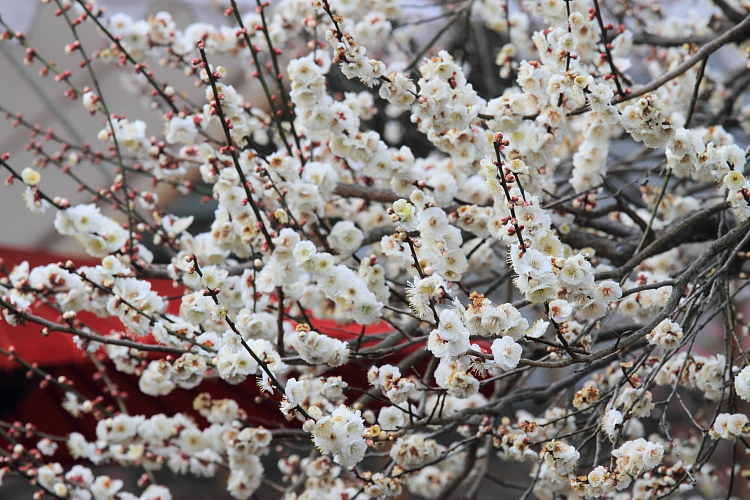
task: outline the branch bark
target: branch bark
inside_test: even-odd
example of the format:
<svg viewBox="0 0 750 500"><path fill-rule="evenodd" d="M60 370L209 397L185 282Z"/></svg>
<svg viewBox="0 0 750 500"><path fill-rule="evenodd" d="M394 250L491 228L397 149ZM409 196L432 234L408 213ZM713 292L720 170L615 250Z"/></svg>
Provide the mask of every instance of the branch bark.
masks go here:
<svg viewBox="0 0 750 500"><path fill-rule="evenodd" d="M740 41L745 38L750 30L750 15L748 15L738 24L711 41L702 46L696 53L673 70L666 73L662 76L640 87L621 99L615 99L616 103L630 100L639 97L660 87L666 83L686 72L692 67L726 44Z"/></svg>

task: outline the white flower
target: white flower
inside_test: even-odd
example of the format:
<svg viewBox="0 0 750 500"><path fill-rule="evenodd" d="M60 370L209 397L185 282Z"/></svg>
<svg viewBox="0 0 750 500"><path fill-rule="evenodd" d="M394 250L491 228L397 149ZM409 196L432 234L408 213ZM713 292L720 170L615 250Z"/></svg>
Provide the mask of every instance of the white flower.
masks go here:
<svg viewBox="0 0 750 500"><path fill-rule="evenodd" d="M748 417L743 414L735 414L723 413L718 415L711 430L711 434L714 439L722 438L730 440L736 439L740 437L750 435L750 427L748 427Z"/></svg>
<svg viewBox="0 0 750 500"><path fill-rule="evenodd" d="M581 453L577 451L575 447L566 444L561 441L553 440L546 444L543 448L545 463L559 475L565 476L575 471L578 465L578 461Z"/></svg>
<svg viewBox="0 0 750 500"><path fill-rule="evenodd" d="M610 86L604 83L599 83L590 87L590 92L588 96L592 109L598 112L608 106L614 96L614 92Z"/></svg>
<svg viewBox="0 0 750 500"><path fill-rule="evenodd" d="M578 44L578 41L575 36L571 33L566 33L561 37L559 38L558 43L559 47L567 52L571 52L575 50Z"/></svg>
<svg viewBox="0 0 750 500"><path fill-rule="evenodd" d="M382 429L388 431L394 431L399 429L407 420L408 415L402 408L395 406L386 406L380 409L377 421Z"/></svg>
<svg viewBox="0 0 750 500"><path fill-rule="evenodd" d="M427 344L428 349L437 357L441 358L446 357L453 357L461 355L467 351L470 347L470 335L468 329L464 326L459 317L453 310L445 309L440 313L439 318L440 322L439 327L430 333Z"/></svg>
<svg viewBox="0 0 750 500"><path fill-rule="evenodd" d="M292 345L298 352L303 360L313 364L327 364L333 367L340 366L346 362L349 354L349 349L348 344L337 339L312 331L303 329L299 329L296 335L293 336Z"/></svg>
<svg viewBox="0 0 750 500"><path fill-rule="evenodd" d="M168 488L164 486L151 484L147 487L145 491L141 494L140 500L172 500L172 495Z"/></svg>
<svg viewBox="0 0 750 500"><path fill-rule="evenodd" d="M746 401L750 401L750 366L746 366L736 375L734 383L735 390L742 399Z"/></svg>
<svg viewBox="0 0 750 500"><path fill-rule="evenodd" d="M731 191L737 191L744 187L746 179L740 172L735 171L731 171L724 176L723 181L724 185Z"/></svg>
<svg viewBox="0 0 750 500"><path fill-rule="evenodd" d="M610 440L614 440L616 436L617 427L623 422L623 418L622 413L615 409L609 409L602 418L602 430L606 433Z"/></svg>
<svg viewBox="0 0 750 500"><path fill-rule="evenodd" d="M346 254L351 253L358 249L362 241L364 236L361 230L355 226L353 222L348 220L336 222L327 238L329 244L338 254Z"/></svg>
<svg viewBox="0 0 750 500"><path fill-rule="evenodd" d="M528 174L529 172L528 166L520 159L515 159L508 162L507 167L510 171L518 175L523 174Z"/></svg>
<svg viewBox="0 0 750 500"><path fill-rule="evenodd" d="M134 417L124 414L120 414L110 419L104 420L100 420L97 429L97 437L99 437L100 425L106 426L106 440L112 443L122 443L134 437L136 433L138 424L143 417Z"/></svg>
<svg viewBox="0 0 750 500"><path fill-rule="evenodd" d="M598 466L588 474L587 478L590 486L596 488L601 486L606 478L607 474L605 467L600 465Z"/></svg>
<svg viewBox="0 0 750 500"><path fill-rule="evenodd" d="M405 199L400 199L393 203L393 212L398 218L398 223L407 231L412 231L416 229L418 224L417 211L415 207Z"/></svg>
<svg viewBox="0 0 750 500"><path fill-rule="evenodd" d="M398 439L391 449L390 456L396 463L404 469L416 469L438 458L443 449L435 440L427 438L424 434L415 433Z"/></svg>
<svg viewBox="0 0 750 500"><path fill-rule="evenodd" d="M77 432L73 432L68 436L67 446L70 453L73 458L88 458L91 454L95 453L94 445L89 443L85 440L84 436Z"/></svg>
<svg viewBox="0 0 750 500"><path fill-rule="evenodd" d="M228 311L227 307L222 304L215 304L210 307L209 312L211 318L215 321L221 321L225 319L227 315Z"/></svg>
<svg viewBox="0 0 750 500"><path fill-rule="evenodd" d="M23 182L29 186L35 186L40 183L41 178L41 174L37 171L29 167L27 167L22 170L21 175Z"/></svg>
<svg viewBox="0 0 750 500"><path fill-rule="evenodd" d="M113 479L108 476L98 476L91 487L91 492L93 495L95 500L109 500L113 499L115 495L123 486L123 481L118 479Z"/></svg>
<svg viewBox="0 0 750 500"><path fill-rule="evenodd" d="M167 143L172 144L179 143L192 144L197 136L198 132L194 118L190 116L182 118L175 116L171 118L166 127L165 139Z"/></svg>
<svg viewBox="0 0 750 500"><path fill-rule="evenodd" d="M241 337L234 332L230 328L224 332L223 337L224 345L222 346L222 350L225 350L227 353L234 354L240 351L242 347Z"/></svg>
<svg viewBox="0 0 750 500"><path fill-rule="evenodd" d="M430 193L438 204L443 205L450 203L458 192L458 186L455 176L447 172L443 172L432 176L427 182L427 185L432 188L431 193Z"/></svg>
<svg viewBox="0 0 750 500"><path fill-rule="evenodd" d="M100 225L103 218L98 208L92 204L86 205L79 205L63 210L57 212L54 224L56 228L61 235L74 235L77 233L88 233L98 231Z"/></svg>
<svg viewBox="0 0 750 500"><path fill-rule="evenodd" d="M617 282L610 280L604 280L597 284L597 285L594 289L594 300L607 304L619 300L622 296L622 290L620 286Z"/></svg>
<svg viewBox="0 0 750 500"><path fill-rule="evenodd" d="M623 473L635 476L655 467L661 462L664 453L663 446L659 443L649 442L642 438L631 441L624 442L618 449L612 451L612 455L617 459L617 466Z"/></svg>
<svg viewBox="0 0 750 500"><path fill-rule="evenodd" d="M385 390L390 390L394 384L401 378L401 374L399 368L388 364L379 367L373 366L368 372L368 382L375 387L379 387Z"/></svg>
<svg viewBox="0 0 750 500"><path fill-rule="evenodd" d="M53 484L57 481L58 476L63 472L62 467L59 463L50 463L50 464L39 467L37 473L37 477L39 484L48 489L52 489Z"/></svg>
<svg viewBox="0 0 750 500"><path fill-rule="evenodd" d="M82 103L86 110L90 112L94 112L98 109L98 105L99 97L95 94L92 91L86 92L82 95Z"/></svg>
<svg viewBox="0 0 750 500"><path fill-rule="evenodd" d="M557 323L561 323L568 320L568 319L572 313L572 306L566 300L556 299L558 300L553 300L548 303L549 309L549 315L550 319Z"/></svg>
<svg viewBox="0 0 750 500"><path fill-rule="evenodd" d="M4 301L13 306L13 309L7 308L3 308L3 315L6 321L11 325L16 325L19 321L19 316L16 312L29 312L30 310L31 302L22 295L13 290L12 290L10 294L2 297Z"/></svg>
<svg viewBox="0 0 750 500"><path fill-rule="evenodd" d="M58 447L57 443L47 438L44 438L37 443L36 447L43 455L50 456L54 455Z"/></svg>
<svg viewBox="0 0 750 500"><path fill-rule="evenodd" d="M285 395L290 404L297 406L303 403L307 396L307 391L306 384L304 380L299 381L294 378L292 378L287 381L285 389Z"/></svg>
<svg viewBox="0 0 750 500"><path fill-rule="evenodd" d="M683 333L679 324L668 319L665 319L657 325L647 336L648 341L650 344L659 346L666 350L670 350L678 348L683 338Z"/></svg>
<svg viewBox="0 0 750 500"><path fill-rule="evenodd" d="M643 461L644 467L649 471L661 463L664 453L663 446L659 443L647 442L643 451L641 460Z"/></svg>
<svg viewBox="0 0 750 500"><path fill-rule="evenodd" d="M518 365L522 353L522 349L521 345L517 343L509 336L504 336L504 337L494 340L491 349L494 357L494 361L502 368L506 370L510 370L514 368Z"/></svg>
<svg viewBox="0 0 750 500"><path fill-rule="evenodd" d="M187 427L181 431L176 443L181 451L189 455L193 455L206 449L209 443L203 433L199 429Z"/></svg>
<svg viewBox="0 0 750 500"><path fill-rule="evenodd" d="M46 199L42 198L38 191L30 186L27 186L22 196L28 209L29 209L31 213L44 213L51 205Z"/></svg>
<svg viewBox="0 0 750 500"><path fill-rule="evenodd" d="M77 486L88 489L94 481L94 475L90 469L81 465L74 465L65 475L65 479Z"/></svg>
<svg viewBox="0 0 750 500"><path fill-rule="evenodd" d="M293 251L293 255L296 262L303 263L309 261L317 252L315 245L311 241L305 240L296 244Z"/></svg>
<svg viewBox="0 0 750 500"><path fill-rule="evenodd" d="M102 271L111 276L124 275L130 273L130 268L125 266L120 259L113 255L109 255L102 260L101 267Z"/></svg>
<svg viewBox="0 0 750 500"><path fill-rule="evenodd" d="M431 207L421 211L418 215L419 223L417 227L424 239L428 237L438 239L451 227L449 223L448 218L444 210L438 207Z"/></svg>
<svg viewBox="0 0 750 500"><path fill-rule="evenodd" d="M159 396L169 394L175 388L175 384L171 380L169 376L171 370L171 366L163 360L159 361L151 361L139 380L139 388L145 394L153 396Z"/></svg>
<svg viewBox="0 0 750 500"><path fill-rule="evenodd" d="M260 485L263 477L263 467L259 458L255 455L246 455L244 466L240 469L235 469L231 470L227 483L227 491L235 498L242 500L250 498Z"/></svg>
<svg viewBox="0 0 750 500"><path fill-rule="evenodd" d="M193 216L179 218L172 215L168 215L162 218L162 227L169 233L175 235L179 235L187 230L193 222L194 218Z"/></svg>
<svg viewBox="0 0 750 500"><path fill-rule="evenodd" d="M518 274L524 274L538 280L542 279L552 271L551 259L532 247L525 252L520 259L514 259L514 268Z"/></svg>
<svg viewBox="0 0 750 500"><path fill-rule="evenodd" d="M201 285L209 290L213 290L221 287L223 279L225 278L227 274L225 270L220 270L213 266L209 266L202 269L203 276L201 278Z"/></svg>
<svg viewBox="0 0 750 500"><path fill-rule="evenodd" d="M536 321L526 333L526 336L532 338L539 338L543 336L549 326L549 322L540 319Z"/></svg>
<svg viewBox="0 0 750 500"><path fill-rule="evenodd" d="M364 431L364 422L359 411L354 411L341 405L329 416L324 416L316 421L312 433L314 442L323 454L333 454L335 462L346 467L354 466L362 460L367 446L363 437Z"/></svg>

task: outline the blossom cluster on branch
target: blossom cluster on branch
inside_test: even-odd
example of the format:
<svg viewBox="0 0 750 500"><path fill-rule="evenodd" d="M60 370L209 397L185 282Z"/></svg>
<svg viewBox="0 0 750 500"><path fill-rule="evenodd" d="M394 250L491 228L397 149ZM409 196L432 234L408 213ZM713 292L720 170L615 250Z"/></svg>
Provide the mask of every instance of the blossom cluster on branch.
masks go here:
<svg viewBox="0 0 750 500"><path fill-rule="evenodd" d="M2 345L0 352L41 378L72 416L97 422L88 435L49 436L42 423L0 423L2 474L22 475L40 488L37 498L167 500L173 496L152 474L163 469L204 478L227 473L226 488L233 497L286 499L477 498L495 482L525 498L653 499L698 492L708 498L733 495L747 463L750 387L749 328L740 310L746 300L750 251L750 182L744 175L750 108L741 106L750 81L745 41L750 35L750 2L702 1L687 14L647 1L554 0L427 2L318 0L224 1L225 25L179 25L168 11L137 20L123 13L107 14L91 0L43 0L70 34L65 70L2 20L1 41L25 52L25 62L53 79L101 125L97 137L81 145L32 124L0 97L0 109L15 126L30 130L34 165L19 165L6 153L0 163L32 213L55 210L54 229L78 242L95 264L0 265L0 309L8 325L38 325L43 335L69 335L100 373L102 394L87 394ZM174 414L134 415L107 369L135 377L140 391L154 398L196 389L193 407ZM125 73L150 106L119 115L116 96L104 91L96 74L109 67ZM214 208L207 232L196 229L196 217L169 213L181 196L199 192ZM123 481L98 473L83 462L143 469L142 491L125 492ZM76 205L57 194L45 171L58 168L92 198ZM206 382L257 387L255 401L213 397ZM90 186L77 174L83 164L97 164L113 173L110 185ZM502 476L502 462L519 462L527 480ZM98 331L95 317L119 320L118 331ZM81 30L96 28L99 46L84 46ZM163 129L151 130L139 114L163 120ZM175 296L159 294L156 281L171 282ZM257 418L259 403L271 408L272 418ZM709 59L719 48L727 55L719 66Z"/></svg>

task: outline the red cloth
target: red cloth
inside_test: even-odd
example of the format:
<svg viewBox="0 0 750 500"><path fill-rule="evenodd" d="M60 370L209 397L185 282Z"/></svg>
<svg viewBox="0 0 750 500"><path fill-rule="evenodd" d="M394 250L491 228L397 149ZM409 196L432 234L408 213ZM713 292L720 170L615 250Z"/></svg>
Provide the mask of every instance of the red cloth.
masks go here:
<svg viewBox="0 0 750 500"><path fill-rule="evenodd" d="M197 388L190 390L176 389L168 396L155 398L141 393L138 387L138 376L118 373L111 364L106 371L119 389L127 393L126 403L129 413L149 416L158 413L173 414L179 411L197 415L192 409L192 401L200 392L209 392L215 398L234 398L248 414L251 424L277 427L286 425L276 403L266 400L260 403L254 402L260 394L253 377L235 387L219 379L205 381ZM103 381L92 379L96 371L90 360L75 345L70 334L53 332L47 337L42 337L39 326L30 322L25 325L12 326L0 318L0 345L5 349L13 345L17 355L28 362L37 364L55 378L63 375L72 380L75 388L87 397L94 398L102 393ZM58 388L39 389L40 379L35 375L25 385L26 393L6 420L35 423L40 430L59 435L66 435L73 431L81 432L90 439L94 423L91 416L75 419L59 406L64 392ZM0 256L8 270L26 260L31 268L52 263L71 260L77 265L98 265L99 261L86 258L71 258L43 252L36 252L0 247ZM334 337L348 339L362 331L359 325L340 326L328 321L316 321L314 327ZM112 318L99 318L89 313L80 313L79 317L95 331L105 334L112 330L123 330L119 320ZM360 364L336 370L335 374L343 375L348 382L359 387L367 387L365 374L370 364ZM6 383L19 384L19 374L26 370L16 362L0 356L0 375L5 374ZM153 289L162 295L174 295L176 291L170 280L150 280ZM58 314L45 307L39 307L32 312L59 323ZM391 330L386 323L366 328L366 335ZM170 310L175 313L179 307L179 301L171 301ZM114 399L105 394L105 404L114 404Z"/></svg>
<svg viewBox="0 0 750 500"><path fill-rule="evenodd" d="M9 346L14 346L19 357L30 362L36 362L43 366L52 367L70 365L82 362L82 354L72 341L69 335L58 333L51 334L48 338L43 338L40 333L41 329L38 325L32 324L12 326L0 319L0 345L7 350ZM0 247L0 257L3 261L3 266L10 271L15 266L25 261L29 262L30 268L66 260L66 258L56 255L43 252L32 252L4 247ZM19 369L19 364L0 355L0 371L14 371ZM33 313L53 320L57 318L39 309L33 309ZM97 264L97 262L76 259L79 265Z"/></svg>

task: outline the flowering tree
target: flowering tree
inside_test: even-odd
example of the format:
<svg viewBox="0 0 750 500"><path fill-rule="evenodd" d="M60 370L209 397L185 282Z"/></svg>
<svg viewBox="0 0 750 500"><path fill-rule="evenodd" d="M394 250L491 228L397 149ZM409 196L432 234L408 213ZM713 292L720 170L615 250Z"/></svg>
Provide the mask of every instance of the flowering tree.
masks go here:
<svg viewBox="0 0 750 500"><path fill-rule="evenodd" d="M740 146L750 117L739 101L750 83L750 74L736 46L750 35L746 2L704 1L690 15L645 1L525 0L519 3L480 0L410 5L394 0L291 0L226 6L226 24L178 26L167 11L137 21L124 14L107 15L91 1L53 0L60 23L70 30L71 71L59 68L7 23L1 39L26 49L26 62L56 81L103 125L92 145L65 141L52 129L44 135L1 98L7 117L32 132L33 166L19 165L5 153L0 163L32 212L56 210L56 231L76 239L99 264L84 267L71 262L1 269L0 306L8 324L37 324L44 334L67 335L104 370L108 365L137 378L140 390L153 398L199 387L206 378L233 386L258 383L260 397L274 406L275 424L257 426L249 404L201 392L182 414L133 415L121 393L84 394L63 378L50 387L73 416L92 415L97 423L90 433L40 437L35 428L0 421L4 472L23 475L40 487L39 498L168 500L172 495L150 475L166 465L173 473L206 476L228 469L227 490L238 499L250 498L264 481L286 499L475 498L494 483L517 489L519 498L661 498L700 487L708 499L733 494L750 426L743 401L750 401L750 362L741 340L749 331L737 307L749 282L743 266L750 253L750 184L743 175L747 152ZM135 76L151 107L118 116L96 75L108 65ZM157 194L199 192L217 203L209 232L190 231L195 218L172 216ZM138 467L146 472L142 492L124 492L123 482L67 462L58 440L80 461ZM44 182L44 169L59 169L92 195L91 203L74 206ZM76 172L85 163L102 164L116 176L110 186L89 186ZM491 462L525 462L526 480L497 475ZM227 80L242 73L254 83L255 97L241 95ZM103 40L95 51L83 44L78 31L94 24ZM184 80L167 83L151 70L160 65L184 70ZM721 48L738 67L713 69L708 59ZM148 130L136 113L163 116L164 130ZM49 380L48 375L4 345L0 352ZM119 331L98 331L94 317L118 318ZM173 283L178 297L161 296L151 285L164 279ZM154 246L169 254L167 263L154 260ZM202 88L200 100L189 99L189 86Z"/></svg>

